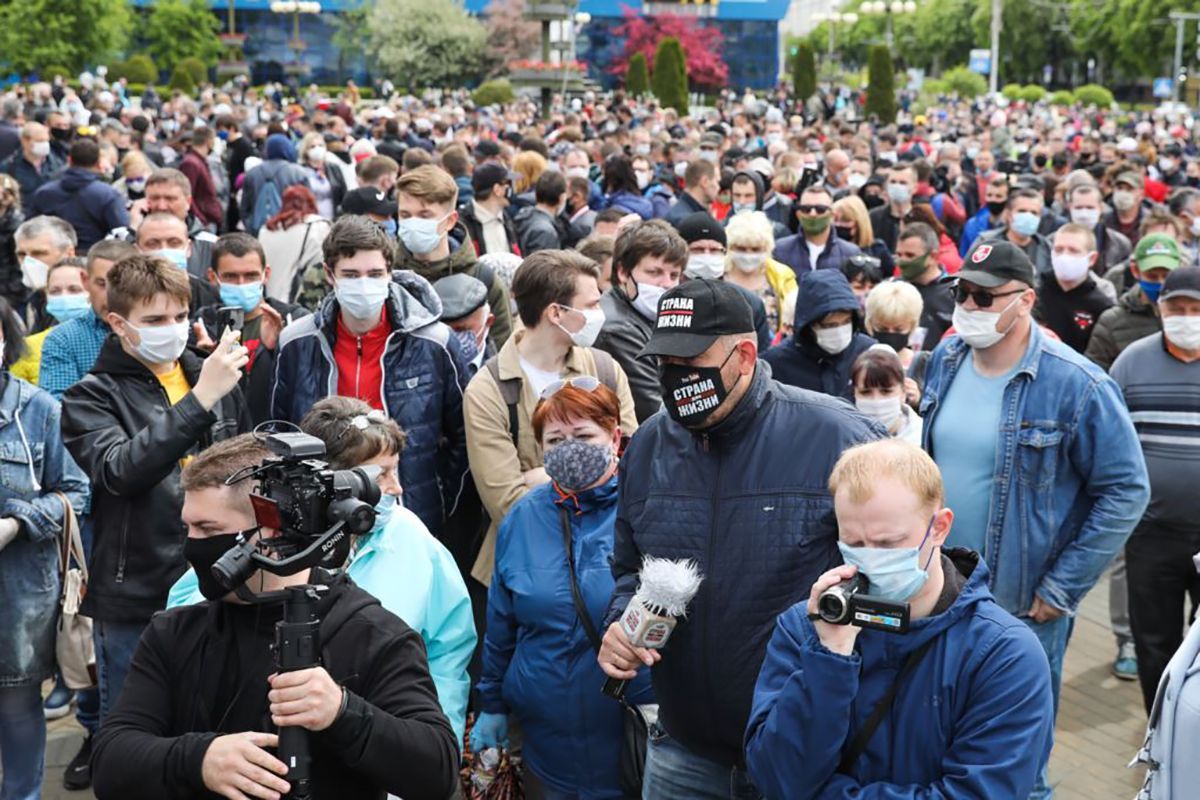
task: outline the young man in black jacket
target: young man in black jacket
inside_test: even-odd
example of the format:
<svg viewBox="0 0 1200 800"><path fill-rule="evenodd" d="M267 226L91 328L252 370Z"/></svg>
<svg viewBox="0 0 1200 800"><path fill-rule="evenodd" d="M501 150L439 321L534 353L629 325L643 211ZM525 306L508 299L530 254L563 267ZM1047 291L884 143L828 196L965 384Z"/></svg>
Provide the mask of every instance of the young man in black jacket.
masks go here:
<svg viewBox="0 0 1200 800"><path fill-rule="evenodd" d="M458 758L451 726L440 710L419 635L342 575L308 568L286 578L258 570L242 586L257 596L250 605L216 581L211 568L234 544L239 532L268 540L278 532L258 526L250 499L253 479L226 486L227 477L262 463L270 454L252 435L245 435L213 445L190 464L183 472L183 518L188 530L185 551L208 602L156 615L141 638L125 692L96 740L93 759L96 795L102 800L219 795L225 797L277 798L290 790L287 765L266 749L278 747L278 729L294 725L308 731L313 796L358 800L380 800L389 793L411 800L444 800L454 791ZM282 601L271 598L288 586L317 583L328 587L318 601L322 667L278 673L271 652L274 623L282 618Z"/></svg>
<svg viewBox="0 0 1200 800"><path fill-rule="evenodd" d="M112 708L126 676L137 639L151 616L164 607L169 588L184 570L179 473L186 461L211 443L250 429L250 421L238 383L250 355L233 337L225 337L205 361L186 349L190 290L187 273L161 258L139 254L118 262L108 275L108 322L112 329L90 373L63 395L62 429L66 448L91 479L94 543L89 563L90 580L82 611L93 619L102 717Z"/></svg>

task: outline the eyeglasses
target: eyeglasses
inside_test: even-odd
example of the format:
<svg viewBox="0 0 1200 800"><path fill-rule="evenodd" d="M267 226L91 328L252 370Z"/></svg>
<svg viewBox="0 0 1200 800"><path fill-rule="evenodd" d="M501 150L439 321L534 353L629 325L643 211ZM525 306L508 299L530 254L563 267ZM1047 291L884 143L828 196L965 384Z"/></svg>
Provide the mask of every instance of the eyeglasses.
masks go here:
<svg viewBox="0 0 1200 800"><path fill-rule="evenodd" d="M969 296L978 308L984 309L993 307L995 299L1007 296L1024 293L1027 289L1023 288L997 293L993 293L983 290L968 290L963 284L959 283L953 287L954 297L958 304L964 304Z"/></svg>
<svg viewBox="0 0 1200 800"><path fill-rule="evenodd" d="M551 383L545 387L540 394L539 399L545 401L564 388L570 386L589 392L595 391L601 383L597 377L584 375L579 377L558 380Z"/></svg>
<svg viewBox="0 0 1200 800"><path fill-rule="evenodd" d="M824 204L801 204L796 206L797 212L801 214L810 214L823 215L831 212L831 206Z"/></svg>

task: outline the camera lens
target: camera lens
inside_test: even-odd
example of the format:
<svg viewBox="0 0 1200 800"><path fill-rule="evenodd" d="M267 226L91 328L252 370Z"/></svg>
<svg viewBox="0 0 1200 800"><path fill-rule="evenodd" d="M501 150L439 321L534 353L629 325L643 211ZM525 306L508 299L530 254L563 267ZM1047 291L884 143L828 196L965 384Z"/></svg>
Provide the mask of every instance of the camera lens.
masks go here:
<svg viewBox="0 0 1200 800"><path fill-rule="evenodd" d="M847 599L843 591L838 591L839 587L835 587L820 595L818 599L818 612L824 621L836 624L842 622L847 614Z"/></svg>
<svg viewBox="0 0 1200 800"><path fill-rule="evenodd" d="M334 472L333 483L335 491L346 490L348 495L370 506L376 505L382 496L380 490L374 479L361 467L348 470L339 470Z"/></svg>
<svg viewBox="0 0 1200 800"><path fill-rule="evenodd" d="M212 572L219 582L227 589L232 590L244 583L255 570L255 566L251 559L251 555L254 551L254 545L247 541L230 549L215 562L212 568Z"/></svg>

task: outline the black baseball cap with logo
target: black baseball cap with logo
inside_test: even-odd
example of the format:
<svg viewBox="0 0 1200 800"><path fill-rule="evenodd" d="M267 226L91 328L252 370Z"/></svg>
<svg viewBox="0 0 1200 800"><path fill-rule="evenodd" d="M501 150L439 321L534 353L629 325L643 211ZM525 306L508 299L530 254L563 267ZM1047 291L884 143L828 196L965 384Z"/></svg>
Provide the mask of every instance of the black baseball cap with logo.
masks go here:
<svg viewBox="0 0 1200 800"><path fill-rule="evenodd" d="M1170 272L1167 277L1159 294L1159 302L1173 297L1187 297L1193 299L1200 300L1200 267L1181 267Z"/></svg>
<svg viewBox="0 0 1200 800"><path fill-rule="evenodd" d="M660 298L655 326L650 340L638 356L666 356L682 358L693 358L703 353L721 336L736 334L752 334L755 330L751 308L738 288L722 281L690 280L669 290Z"/></svg>
<svg viewBox="0 0 1200 800"><path fill-rule="evenodd" d="M996 288L1010 281L1020 281L1032 287L1036 284L1033 264L1021 248L1005 240L977 242L967 254L957 278L984 288Z"/></svg>
<svg viewBox="0 0 1200 800"><path fill-rule="evenodd" d="M373 214L380 217L389 218L396 215L398 206L397 202L388 198L387 193L373 187L368 186L359 188L346 193L343 201L341 210L343 214Z"/></svg>

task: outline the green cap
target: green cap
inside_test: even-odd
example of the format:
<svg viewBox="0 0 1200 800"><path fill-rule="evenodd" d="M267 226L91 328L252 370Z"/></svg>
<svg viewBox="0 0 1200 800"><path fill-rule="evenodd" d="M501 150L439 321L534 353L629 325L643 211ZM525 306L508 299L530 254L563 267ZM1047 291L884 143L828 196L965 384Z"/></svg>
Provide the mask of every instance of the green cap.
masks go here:
<svg viewBox="0 0 1200 800"><path fill-rule="evenodd" d="M1163 233L1155 233L1144 236L1139 242L1134 253L1134 257L1138 270L1143 274L1154 269L1161 269L1174 270L1181 265L1182 257L1179 245L1170 235Z"/></svg>

